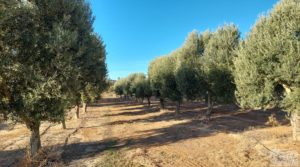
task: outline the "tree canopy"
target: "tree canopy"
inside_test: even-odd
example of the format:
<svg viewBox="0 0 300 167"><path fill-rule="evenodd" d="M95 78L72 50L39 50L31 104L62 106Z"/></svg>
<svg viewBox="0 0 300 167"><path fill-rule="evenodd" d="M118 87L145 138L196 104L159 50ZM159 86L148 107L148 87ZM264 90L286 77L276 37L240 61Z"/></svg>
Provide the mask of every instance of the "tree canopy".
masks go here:
<svg viewBox="0 0 300 167"><path fill-rule="evenodd" d="M96 35L94 35L92 27L93 19L89 5L83 0L70 1L52 0L33 0L13 3L8 5L10 8L0 20L0 52L1 56L0 79L0 111L8 113L11 117L17 121L25 123L28 128L32 131L31 140L31 153L33 156L40 147L39 128L41 121L51 121L56 122L61 121L66 109L71 107L78 96L78 92L90 90L95 93L102 91L105 84L106 73L105 56L105 48L101 39Z"/></svg>
<svg viewBox="0 0 300 167"><path fill-rule="evenodd" d="M282 0L267 15L260 18L244 41L241 44L234 62L235 68L234 76L237 87L236 94L238 101L242 107L255 108L265 108L277 106L282 107L286 110L297 115L299 114L300 104L299 98L300 94L299 88L300 86L300 65L299 61L300 45L299 40L300 6L300 2L296 0ZM300 139L299 134L295 136L297 129L294 129L294 139ZM299 120L295 119L293 125L299 126Z"/></svg>

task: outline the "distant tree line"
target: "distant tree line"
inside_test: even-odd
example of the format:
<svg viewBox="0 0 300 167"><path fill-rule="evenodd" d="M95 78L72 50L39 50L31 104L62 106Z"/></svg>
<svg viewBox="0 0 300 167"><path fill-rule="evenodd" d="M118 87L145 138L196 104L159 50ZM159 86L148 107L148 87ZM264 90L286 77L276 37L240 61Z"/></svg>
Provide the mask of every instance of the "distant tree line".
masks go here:
<svg viewBox="0 0 300 167"><path fill-rule="evenodd" d="M106 55L105 46L100 36L95 33L92 27L94 19L89 4L84 0L0 0L0 111L6 119L11 119L25 124L31 132L30 143L30 150L31 156L34 156L41 147L39 129L42 121L58 122L62 122L65 128L65 118L67 111L76 106L77 108L77 117L79 117L79 107L82 106L86 110L86 104L97 99L107 86L107 80Z"/></svg>
<svg viewBox="0 0 300 167"><path fill-rule="evenodd" d="M288 112L290 116L291 123L293 128L293 138L300 141L300 32L300 1L296 0L282 0L267 14L259 18L257 22L244 40L240 38L240 33L237 27L232 24L221 27L214 32L208 31L201 33L194 31L189 34L185 42L182 46L171 53L157 58L150 63L147 77L141 74L147 84L147 95L156 97L160 100L161 108L164 108L164 103L166 99L176 102L176 112L180 113L180 106L184 99L189 100L205 99L207 106L207 117L210 117L214 104L235 103L239 104L242 108L264 109L275 107L279 107ZM130 97L138 94L134 85L136 74L132 74L126 78L120 79L115 83L114 88L116 94L123 96Z"/></svg>
<svg viewBox="0 0 300 167"><path fill-rule="evenodd" d="M134 97L136 98L136 100L144 101L144 99L148 99L147 100L149 107L151 103L150 99L152 95L152 91L151 87L150 82L143 73L133 73L135 74L130 74L128 77L117 80L113 86L113 89L116 94L126 99Z"/></svg>

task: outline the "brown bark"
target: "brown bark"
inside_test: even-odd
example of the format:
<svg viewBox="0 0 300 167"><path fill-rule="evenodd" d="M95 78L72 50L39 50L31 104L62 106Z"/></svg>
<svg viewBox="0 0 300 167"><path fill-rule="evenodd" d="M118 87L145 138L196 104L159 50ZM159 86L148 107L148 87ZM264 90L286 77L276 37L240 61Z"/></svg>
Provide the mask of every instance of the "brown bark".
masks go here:
<svg viewBox="0 0 300 167"><path fill-rule="evenodd" d="M5 111L3 114L3 119L6 121L8 118L7 113Z"/></svg>
<svg viewBox="0 0 300 167"><path fill-rule="evenodd" d="M35 125L30 127L31 134L30 139L30 155L31 157L35 156L41 147L40 135L39 130L40 125L39 123Z"/></svg>
<svg viewBox="0 0 300 167"><path fill-rule="evenodd" d="M176 114L179 114L180 112L180 102L179 100L176 104Z"/></svg>
<svg viewBox="0 0 300 167"><path fill-rule="evenodd" d="M161 109L164 109L165 107L164 103L164 99L160 98L160 105Z"/></svg>
<svg viewBox="0 0 300 167"><path fill-rule="evenodd" d="M290 120L292 128L292 130L293 140L298 141L300 141L300 113L299 111L295 111L291 113L291 117ZM292 91L290 87L287 85L283 83L281 83L281 84L285 90L285 91L287 94L288 97L290 95Z"/></svg>
<svg viewBox="0 0 300 167"><path fill-rule="evenodd" d="M151 104L150 97L147 97L148 105L150 108Z"/></svg>
<svg viewBox="0 0 300 167"><path fill-rule="evenodd" d="M62 120L62 128L65 129L66 129L65 117L63 117Z"/></svg>

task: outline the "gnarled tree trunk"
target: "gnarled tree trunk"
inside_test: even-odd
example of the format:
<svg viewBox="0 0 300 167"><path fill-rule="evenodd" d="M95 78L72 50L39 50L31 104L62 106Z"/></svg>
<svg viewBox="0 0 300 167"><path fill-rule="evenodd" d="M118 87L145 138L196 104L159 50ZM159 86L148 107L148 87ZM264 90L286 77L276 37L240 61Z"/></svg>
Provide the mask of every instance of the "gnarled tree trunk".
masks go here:
<svg viewBox="0 0 300 167"><path fill-rule="evenodd" d="M150 108L151 104L150 97L147 97L148 105Z"/></svg>
<svg viewBox="0 0 300 167"><path fill-rule="evenodd" d="M6 112L3 113L3 118L5 121L8 120L8 117Z"/></svg>
<svg viewBox="0 0 300 167"><path fill-rule="evenodd" d="M164 109L165 107L164 103L164 99L162 98L160 98L160 105L161 109Z"/></svg>
<svg viewBox="0 0 300 167"><path fill-rule="evenodd" d="M145 97L141 98L141 102L143 105L144 101L144 98Z"/></svg>
<svg viewBox="0 0 300 167"><path fill-rule="evenodd" d="M65 116L63 116L62 121L62 128L65 129L66 129Z"/></svg>
<svg viewBox="0 0 300 167"><path fill-rule="evenodd" d="M177 101L176 106L176 114L179 114L180 112L180 101Z"/></svg>
<svg viewBox="0 0 300 167"><path fill-rule="evenodd" d="M37 123L31 126L30 127L31 134L30 139L30 155L31 157L35 156L41 147L40 135L39 131L40 123Z"/></svg>
<svg viewBox="0 0 300 167"><path fill-rule="evenodd" d="M300 141L300 113L299 111L295 111L291 113L290 122L291 122L292 130L293 140L298 141ZM280 84L283 86L283 87L288 96L290 95L292 91L290 87L283 83Z"/></svg>
<svg viewBox="0 0 300 167"><path fill-rule="evenodd" d="M294 112L292 113L291 114L291 119L290 119L292 127L293 139L294 140L296 141L300 141L300 113L298 112Z"/></svg>

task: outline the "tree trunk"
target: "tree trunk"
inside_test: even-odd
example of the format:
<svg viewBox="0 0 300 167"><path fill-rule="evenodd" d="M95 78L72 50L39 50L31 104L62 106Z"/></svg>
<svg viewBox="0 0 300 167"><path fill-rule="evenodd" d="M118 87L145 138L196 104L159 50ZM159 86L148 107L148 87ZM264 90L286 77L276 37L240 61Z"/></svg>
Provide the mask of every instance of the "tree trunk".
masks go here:
<svg viewBox="0 0 300 167"><path fill-rule="evenodd" d="M63 116L62 121L62 128L65 129L66 129L65 116Z"/></svg>
<svg viewBox="0 0 300 167"><path fill-rule="evenodd" d="M141 100L142 105L144 101L144 96Z"/></svg>
<svg viewBox="0 0 300 167"><path fill-rule="evenodd" d="M87 103L83 102L83 110L85 114L87 111Z"/></svg>
<svg viewBox="0 0 300 167"><path fill-rule="evenodd" d="M177 101L176 106L176 114L179 114L180 112L180 101Z"/></svg>
<svg viewBox="0 0 300 167"><path fill-rule="evenodd" d="M206 115L208 119L209 121L210 119L210 115L211 117L213 107L213 103L211 98L211 94L208 90L207 95L207 107L208 105Z"/></svg>
<svg viewBox="0 0 300 167"><path fill-rule="evenodd" d="M151 104L150 97L147 97L148 105L150 108Z"/></svg>
<svg viewBox="0 0 300 167"><path fill-rule="evenodd" d="M293 140L298 141L300 141L300 113L299 111L295 111L291 113L291 117L290 120L292 128L292 130ZM290 95L292 91L290 87L283 83L281 83L281 84L285 90L285 91L287 94L288 97Z"/></svg>
<svg viewBox="0 0 300 167"><path fill-rule="evenodd" d="M3 114L3 118L6 122L7 121L8 117L6 112L4 112Z"/></svg>
<svg viewBox="0 0 300 167"><path fill-rule="evenodd" d="M160 106L163 110L165 108L164 101L164 99L160 98Z"/></svg>
<svg viewBox="0 0 300 167"><path fill-rule="evenodd" d="M30 155L31 157L35 156L41 147L40 135L39 130L40 125L39 123L37 124L36 125L31 127L30 130L31 130L30 145Z"/></svg>
<svg viewBox="0 0 300 167"><path fill-rule="evenodd" d="M293 139L293 140L298 141L300 141L300 119L299 112L293 112L291 115L291 119L290 119L292 127Z"/></svg>
<svg viewBox="0 0 300 167"><path fill-rule="evenodd" d="M80 108L78 103L76 106L76 119L79 119L79 110Z"/></svg>

